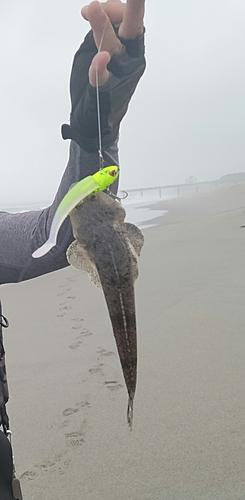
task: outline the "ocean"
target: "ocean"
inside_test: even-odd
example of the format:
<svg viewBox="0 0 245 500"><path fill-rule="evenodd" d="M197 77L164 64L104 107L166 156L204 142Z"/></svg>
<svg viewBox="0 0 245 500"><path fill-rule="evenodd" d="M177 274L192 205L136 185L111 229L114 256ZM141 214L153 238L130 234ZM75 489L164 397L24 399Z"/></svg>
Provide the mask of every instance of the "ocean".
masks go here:
<svg viewBox="0 0 245 500"><path fill-rule="evenodd" d="M141 197L133 197L129 195L125 200L122 200L122 204L126 211L126 221L131 222L143 229L156 225L150 222L155 218L163 215L168 211L159 209L157 210L151 208L151 205L155 204L160 201L158 198L152 196L147 199L144 196L144 202ZM166 196L161 198L161 201L166 200L172 198L171 196Z"/></svg>
<svg viewBox="0 0 245 500"><path fill-rule="evenodd" d="M151 220L158 216L162 215L167 211L161 210L155 210L151 209L150 205L157 203L160 199L156 194L152 193L147 196L145 194L143 200L140 194L136 193L129 193L128 197L122 200L122 204L126 211L126 221L131 222L137 225L142 229L150 227L154 225ZM5 205L0 208L0 211L6 211L10 213L19 213L23 212L30 211L42 210L48 206L48 202L38 202L34 203L21 203L17 205ZM169 199L174 196L163 196L160 200ZM119 196L123 196L123 193L119 192Z"/></svg>

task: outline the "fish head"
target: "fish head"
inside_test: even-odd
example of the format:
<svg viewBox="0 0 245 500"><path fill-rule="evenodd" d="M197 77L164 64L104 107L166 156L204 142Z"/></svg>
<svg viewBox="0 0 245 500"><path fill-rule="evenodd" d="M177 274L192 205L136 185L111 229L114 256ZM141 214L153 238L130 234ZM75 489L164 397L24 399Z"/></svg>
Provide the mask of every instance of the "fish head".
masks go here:
<svg viewBox="0 0 245 500"><path fill-rule="evenodd" d="M76 224L79 224L81 227L85 218L90 219L91 223L99 221L102 225L108 224L112 224L116 222L123 223L126 215L126 213L122 205L107 194L103 192L97 192L87 197L78 204L75 208L70 214L72 225L76 219Z"/></svg>

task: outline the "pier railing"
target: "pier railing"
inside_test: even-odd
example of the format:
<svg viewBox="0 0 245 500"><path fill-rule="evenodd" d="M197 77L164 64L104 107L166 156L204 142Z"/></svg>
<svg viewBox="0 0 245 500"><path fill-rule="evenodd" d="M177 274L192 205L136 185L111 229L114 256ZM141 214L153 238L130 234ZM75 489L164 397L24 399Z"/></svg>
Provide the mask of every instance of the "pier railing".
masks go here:
<svg viewBox="0 0 245 500"><path fill-rule="evenodd" d="M183 196L196 193L201 193L208 192L215 189L219 186L219 182L218 180L212 181L195 183L181 184L162 186L149 187L145 188L140 188L130 189L124 190L132 197L146 199L150 197L153 198L159 199L167 197L176 197Z"/></svg>

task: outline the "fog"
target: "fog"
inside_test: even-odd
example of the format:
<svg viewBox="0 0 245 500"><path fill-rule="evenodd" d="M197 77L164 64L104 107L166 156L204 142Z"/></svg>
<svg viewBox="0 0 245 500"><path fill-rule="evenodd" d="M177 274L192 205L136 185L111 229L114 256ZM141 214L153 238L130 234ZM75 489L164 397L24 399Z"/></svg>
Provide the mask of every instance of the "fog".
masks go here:
<svg viewBox="0 0 245 500"><path fill-rule="evenodd" d="M245 67L244 58L245 32L244 28L245 0L148 0L146 7L146 46L147 70L139 85L122 125L120 139L121 179L120 185L122 189L182 183L191 175L199 181L216 179L225 174L245 170L244 153L244 122L245 108L244 87ZM69 142L61 140L60 125L69 120L69 76L73 56L89 27L80 15L80 9L86 3L76 0L58 3L54 0L28 0L18 2L9 0L1 4L0 35L0 58L1 74L0 78L1 140L0 146L1 172L1 204L44 200L48 202L52 200L67 161Z"/></svg>

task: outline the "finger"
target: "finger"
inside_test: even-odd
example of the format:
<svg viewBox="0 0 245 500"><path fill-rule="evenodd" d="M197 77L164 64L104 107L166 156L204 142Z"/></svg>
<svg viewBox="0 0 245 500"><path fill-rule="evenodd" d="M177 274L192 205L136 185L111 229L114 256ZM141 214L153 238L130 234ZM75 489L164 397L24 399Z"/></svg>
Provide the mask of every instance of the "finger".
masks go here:
<svg viewBox="0 0 245 500"><path fill-rule="evenodd" d="M111 55L120 53L122 49L122 45L118 39L115 33L112 25L108 17L102 8L98 1L93 1L90 5L86 7L85 13L86 17L90 24L92 29L95 42L98 49L102 51L107 51Z"/></svg>
<svg viewBox="0 0 245 500"><path fill-rule="evenodd" d="M101 2L100 4L103 10L107 15L113 25L119 24L122 22L123 18L123 13L126 6L127 5L123 3L119 0L108 0L105 2ZM86 7L83 7L81 12L84 19L88 20L86 12L87 12L87 7L89 6L84 6Z"/></svg>
<svg viewBox="0 0 245 500"><path fill-rule="evenodd" d="M107 64L109 63L110 59L110 55L108 52L102 51L104 52L100 52L93 58L89 71L89 78L90 84L94 87L96 87L96 73L97 71L98 81L98 85L101 86L105 84L108 81L109 77L109 72L107 69Z"/></svg>
<svg viewBox="0 0 245 500"><path fill-rule="evenodd" d="M107 2L102 2L101 4L102 8L109 18L111 23L114 25L119 24L121 23L123 19L123 15L126 4L123 3L119 0L107 0Z"/></svg>
<svg viewBox="0 0 245 500"><path fill-rule="evenodd" d="M145 0L128 0L124 11L123 20L121 24L119 29L119 33L120 37L127 39L131 39L137 36L142 34L144 30L144 26L143 22L145 9Z"/></svg>

